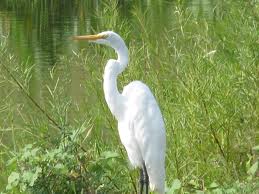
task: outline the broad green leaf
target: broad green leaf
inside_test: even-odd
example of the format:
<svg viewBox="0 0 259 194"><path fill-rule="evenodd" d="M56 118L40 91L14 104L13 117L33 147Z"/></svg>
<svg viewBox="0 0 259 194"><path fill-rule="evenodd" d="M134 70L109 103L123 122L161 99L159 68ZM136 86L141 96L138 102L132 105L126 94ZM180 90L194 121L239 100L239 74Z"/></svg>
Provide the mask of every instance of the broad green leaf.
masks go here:
<svg viewBox="0 0 259 194"><path fill-rule="evenodd" d="M18 185L20 177L20 174L16 172L12 172L8 178L8 184L6 188L6 190L9 190Z"/></svg>
<svg viewBox="0 0 259 194"><path fill-rule="evenodd" d="M119 154L115 152L109 151L105 151L107 152L104 152L100 155L106 159L111 158L119 157Z"/></svg>
<svg viewBox="0 0 259 194"><path fill-rule="evenodd" d="M181 188L181 181L179 179L175 179L173 182L171 187L168 193L171 194L172 194L177 190Z"/></svg>
<svg viewBox="0 0 259 194"><path fill-rule="evenodd" d="M33 145L31 144L27 144L26 146L25 144L24 150L31 149Z"/></svg>
<svg viewBox="0 0 259 194"><path fill-rule="evenodd" d="M247 172L248 174L253 175L255 174L258 168L258 161L256 162L251 166Z"/></svg>
<svg viewBox="0 0 259 194"><path fill-rule="evenodd" d="M172 187L170 188L174 188L176 190L181 188L181 181L179 179L175 179L173 182Z"/></svg>
<svg viewBox="0 0 259 194"><path fill-rule="evenodd" d="M18 158L14 157L12 158L9 160L8 160L6 165L9 166L13 164L17 159Z"/></svg>
<svg viewBox="0 0 259 194"><path fill-rule="evenodd" d="M38 179L39 175L42 171L43 170L39 167L37 167L35 172L31 178L29 185L32 187L37 179Z"/></svg>
<svg viewBox="0 0 259 194"><path fill-rule="evenodd" d="M214 189L212 188L217 188L218 186L218 184L214 182L212 182L209 186L209 188Z"/></svg>
<svg viewBox="0 0 259 194"><path fill-rule="evenodd" d="M255 146L252 148L252 150L257 151L259 151L259 145Z"/></svg>

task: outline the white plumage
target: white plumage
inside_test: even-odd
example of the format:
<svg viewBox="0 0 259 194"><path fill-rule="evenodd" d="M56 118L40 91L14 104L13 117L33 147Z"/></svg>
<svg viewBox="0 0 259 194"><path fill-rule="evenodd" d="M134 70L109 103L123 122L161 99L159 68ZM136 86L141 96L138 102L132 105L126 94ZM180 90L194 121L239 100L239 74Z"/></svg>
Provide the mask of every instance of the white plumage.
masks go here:
<svg viewBox="0 0 259 194"><path fill-rule="evenodd" d="M125 106L125 117L118 121L118 127L121 140L127 151L129 159L132 165L141 168L144 160L149 177L150 187L152 190L156 190L160 193L164 193L165 171L164 163L165 161L165 147L166 147L164 122L159 108L157 103L154 97L149 89L146 85L139 81L132 82L124 88L122 95L126 99Z"/></svg>
<svg viewBox="0 0 259 194"><path fill-rule="evenodd" d="M105 44L112 47L118 55L118 60L111 59L107 62L103 76L104 80L103 87L106 101L108 106L112 113L118 121L118 127L120 139L126 150L131 164L135 167L143 168L143 163L145 164L147 171L151 190L154 190L161 194L164 193L165 175L165 159L166 139L164 121L158 105L150 89L143 83L139 81L134 81L125 86L122 93L119 92L117 88L117 77L126 67L128 63L128 50L122 38L117 34L111 31L106 31L97 35L81 36L74 37L78 40L89 40L96 43Z"/></svg>

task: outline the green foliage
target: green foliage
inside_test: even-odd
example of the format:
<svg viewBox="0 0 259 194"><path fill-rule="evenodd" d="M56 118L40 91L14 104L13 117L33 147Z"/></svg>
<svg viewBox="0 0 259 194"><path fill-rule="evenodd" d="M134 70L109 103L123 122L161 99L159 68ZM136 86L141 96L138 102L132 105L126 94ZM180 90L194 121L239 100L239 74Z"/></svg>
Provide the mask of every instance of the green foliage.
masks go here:
<svg viewBox="0 0 259 194"><path fill-rule="evenodd" d="M172 184L172 185L168 191L167 193L170 194L176 193L174 192L178 190L181 188L181 181L179 179L175 179Z"/></svg>
<svg viewBox="0 0 259 194"><path fill-rule="evenodd" d="M252 176L255 175L256 171L257 173L258 167L258 161L257 161L248 169L247 173Z"/></svg>
<svg viewBox="0 0 259 194"><path fill-rule="evenodd" d="M19 190L20 192L31 193L86 193L94 191L106 192L118 189L118 187L112 183L112 179L111 175L114 167L120 165L121 160L119 155L115 152L108 151L101 153L99 157L94 158L91 154L92 150L84 150L78 143L78 134L76 139L74 134L79 132L75 131L70 135L63 139L57 147L46 149L30 144L27 145L11 159L10 159L7 166L15 166L15 171L11 172L8 178L8 183L5 190L8 192Z"/></svg>
<svg viewBox="0 0 259 194"><path fill-rule="evenodd" d="M160 1L154 1L145 9L137 6L131 8L129 19L126 23L118 9L119 1L101 4L102 10L96 13L97 26L93 29L97 32L107 29L118 31L126 40L129 46L130 56L130 64L118 81L120 89L132 80L138 79L146 83L154 93L159 103L165 119L167 134L166 181L169 193L258 193L258 155L258 66L259 62L258 25L258 1L231 1L217 2L210 14L213 18L208 21L193 12L191 8L185 10L185 6L189 1L179 1L172 6L159 7ZM0 162L2 182L6 183L5 191L13 193L74 193L87 192L110 193L128 193L136 189L137 172L128 169L126 154L119 141L116 129L116 122L110 113L103 98L102 83L103 64L110 58L114 57L113 51L106 48L83 43L84 50L78 52L73 50L74 56L70 57L62 56L55 66L44 69L47 73L36 88L43 87L43 95L39 97L31 89L30 80L38 76L36 66L25 62L18 66L16 58L8 54L4 42L1 42L0 62L8 66L30 94L37 99L48 112L61 126L62 131L55 131L56 127L25 97L1 66L0 81L1 96L0 117L5 119L1 125L1 155ZM82 82L72 85L73 71L82 72ZM167 13L165 20L156 22L158 7L162 9L159 14ZM80 84L79 91L69 93ZM89 24L82 19L80 25ZM7 167L5 162L9 159Z"/></svg>

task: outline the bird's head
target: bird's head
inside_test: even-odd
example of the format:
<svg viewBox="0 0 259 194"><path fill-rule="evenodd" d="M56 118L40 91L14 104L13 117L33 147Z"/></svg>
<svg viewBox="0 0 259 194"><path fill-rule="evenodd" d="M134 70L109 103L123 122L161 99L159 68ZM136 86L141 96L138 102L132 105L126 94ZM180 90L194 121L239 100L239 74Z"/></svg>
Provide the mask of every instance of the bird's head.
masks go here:
<svg viewBox="0 0 259 194"><path fill-rule="evenodd" d="M116 33L112 31L105 31L98 34L94 35L76 36L72 38L75 40L85 40L96 43L101 44L107 45L111 47L115 50L118 55L118 60L122 67L123 67L121 71L127 66L128 62L128 50L126 45L122 38Z"/></svg>
<svg viewBox="0 0 259 194"><path fill-rule="evenodd" d="M115 49L116 50L120 48L121 46L125 46L125 44L122 38L116 33L112 31L105 31L95 35L91 35L77 36L73 37L74 40L87 40L87 41L99 44L103 44L111 47Z"/></svg>

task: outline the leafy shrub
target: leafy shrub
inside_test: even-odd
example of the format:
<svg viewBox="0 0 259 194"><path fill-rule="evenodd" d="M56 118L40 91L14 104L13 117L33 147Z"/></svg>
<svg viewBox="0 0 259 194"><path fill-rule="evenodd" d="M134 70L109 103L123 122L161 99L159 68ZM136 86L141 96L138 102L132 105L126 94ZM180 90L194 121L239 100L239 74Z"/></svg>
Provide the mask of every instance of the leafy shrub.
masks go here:
<svg viewBox="0 0 259 194"><path fill-rule="evenodd" d="M103 152L96 158L91 154L92 150L84 150L78 142L79 136L76 136L77 132L76 130L71 135L60 138L63 140L56 147L45 149L34 144L28 144L8 162L8 166L15 166L14 171L10 174L6 188L8 192L19 190L20 192L33 193L78 193L92 193L95 191L99 191L106 192L110 190L114 190L114 185L111 181L112 179L110 175L114 168L114 167L119 165L115 163L121 162L119 155L115 152Z"/></svg>

